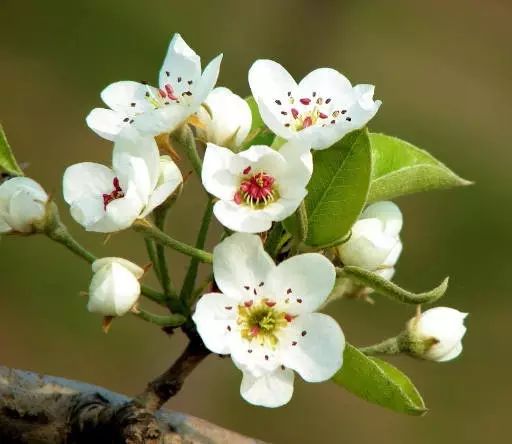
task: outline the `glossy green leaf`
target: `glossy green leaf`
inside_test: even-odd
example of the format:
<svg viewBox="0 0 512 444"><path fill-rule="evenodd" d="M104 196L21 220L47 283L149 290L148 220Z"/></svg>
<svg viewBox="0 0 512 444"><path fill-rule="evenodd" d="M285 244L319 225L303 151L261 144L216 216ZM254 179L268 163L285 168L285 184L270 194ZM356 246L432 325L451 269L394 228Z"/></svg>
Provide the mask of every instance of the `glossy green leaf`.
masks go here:
<svg viewBox="0 0 512 444"><path fill-rule="evenodd" d="M258 106L255 100L251 95L245 99L249 106L251 110L252 118L252 124L251 129L248 136L243 145L242 149L245 149L253 145L266 145L271 146L275 138L275 136L267 127L263 121L259 112Z"/></svg>
<svg viewBox="0 0 512 444"><path fill-rule="evenodd" d="M368 198L368 202L391 199L403 195L424 191L449 188L459 186L469 185L471 182L464 180L427 152L411 144L400 139L382 134L371 133L370 137L373 169L371 186Z"/></svg>
<svg viewBox="0 0 512 444"><path fill-rule="evenodd" d="M328 149L313 152L314 169L312 177L308 185L308 194L305 200L308 225L306 244L317 247L337 243L346 237L351 227L360 214L365 204L369 187L371 174L371 156L368 132L364 129L352 132ZM286 229L292 234L296 233L296 224L295 215L284 221Z"/></svg>
<svg viewBox="0 0 512 444"><path fill-rule="evenodd" d="M413 415L421 415L427 412L423 399L409 378L394 366L380 359L368 357L350 344L346 344L343 367L336 373L332 379L335 383L343 387L355 395L368 401L401 413Z"/></svg>
<svg viewBox="0 0 512 444"><path fill-rule="evenodd" d="M13 154L2 126L0 124L0 168L11 174L16 175L23 175L23 172L19 166Z"/></svg>

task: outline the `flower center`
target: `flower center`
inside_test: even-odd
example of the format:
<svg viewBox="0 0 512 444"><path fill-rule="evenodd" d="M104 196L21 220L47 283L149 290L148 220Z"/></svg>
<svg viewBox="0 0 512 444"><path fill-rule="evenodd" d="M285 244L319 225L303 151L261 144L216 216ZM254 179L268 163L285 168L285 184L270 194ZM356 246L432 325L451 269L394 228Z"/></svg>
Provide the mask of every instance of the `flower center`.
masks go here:
<svg viewBox="0 0 512 444"><path fill-rule="evenodd" d="M116 176L113 180L113 186L114 188L112 192L108 194L103 194L102 196L103 198L104 210L106 210L108 204L114 200L119 199L124 197L125 195L119 183L119 180Z"/></svg>
<svg viewBox="0 0 512 444"><path fill-rule="evenodd" d="M169 81L160 88L156 92L148 86L145 95L146 100L156 109L164 107L172 103L178 104L182 102L186 105L189 100L189 98L193 96L193 90L192 92L194 81L192 80L187 80L179 75L176 77L171 78L171 73L167 70L165 74Z"/></svg>
<svg viewBox="0 0 512 444"><path fill-rule="evenodd" d="M245 168L242 172L241 182L238 191L235 193L234 198L235 203L240 204L244 203L254 208L262 208L276 200L278 197L278 192L275 182L275 178L265 172L259 172L255 174L251 174L251 166Z"/></svg>
<svg viewBox="0 0 512 444"><path fill-rule="evenodd" d="M276 303L268 299L264 299L255 304L252 300L246 301L241 305L238 306L238 315L237 322L240 327L240 333L243 338L250 341L257 340L263 344L274 346L279 342L278 335L279 331L284 328L293 320L293 316L275 309Z"/></svg>
<svg viewBox="0 0 512 444"><path fill-rule="evenodd" d="M352 121L351 117L346 115L347 111L346 109L339 110L333 109L332 99L318 96L316 92L312 92L310 96L302 97L297 100L294 98L291 91L288 91L286 100L277 99L273 102L281 109L280 113L283 117L283 122L284 126L298 132L312 126L321 126L334 125L342 118L348 122Z"/></svg>

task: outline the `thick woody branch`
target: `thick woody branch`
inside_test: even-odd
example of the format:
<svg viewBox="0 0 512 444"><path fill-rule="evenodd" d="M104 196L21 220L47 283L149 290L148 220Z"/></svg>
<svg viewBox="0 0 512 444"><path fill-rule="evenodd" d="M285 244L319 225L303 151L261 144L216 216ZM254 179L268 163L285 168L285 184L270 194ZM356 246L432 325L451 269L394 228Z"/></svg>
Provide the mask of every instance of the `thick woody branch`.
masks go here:
<svg viewBox="0 0 512 444"><path fill-rule="evenodd" d="M261 444L261 442L222 428L197 418L177 412L162 410L154 414L136 405L132 400L124 396L93 385L0 366L0 442L11 443L69 444L96 443L126 443L201 444L206 443Z"/></svg>
<svg viewBox="0 0 512 444"><path fill-rule="evenodd" d="M149 383L145 391L136 398L136 402L144 407L149 411L153 412L157 410L171 398L179 392L183 385L185 380L201 361L207 357L210 353L199 338L193 338L188 344L181 356L174 362L172 366L161 375Z"/></svg>

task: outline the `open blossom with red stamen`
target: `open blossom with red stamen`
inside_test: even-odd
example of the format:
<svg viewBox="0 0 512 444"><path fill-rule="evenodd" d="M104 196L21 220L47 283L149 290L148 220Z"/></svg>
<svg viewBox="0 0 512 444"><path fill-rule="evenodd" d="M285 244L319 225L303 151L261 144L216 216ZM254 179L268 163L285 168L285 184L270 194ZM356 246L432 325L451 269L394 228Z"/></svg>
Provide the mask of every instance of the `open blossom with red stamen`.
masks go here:
<svg viewBox="0 0 512 444"><path fill-rule="evenodd" d="M218 76L222 55L217 56L202 72L200 58L186 43L179 34L175 34L170 43L167 54L159 75L159 87L155 88L144 82L122 81L111 84L102 91L101 98L110 109L104 108L96 108L91 111L86 120L89 127L99 135L109 140L115 140L122 131L135 137L138 134L155 136L162 133L170 132L186 121L188 117L197 112L214 87Z"/></svg>
<svg viewBox="0 0 512 444"><path fill-rule="evenodd" d="M329 68L321 68L313 71L297 84L288 72L279 64L270 60L258 60L251 67L249 73L249 81L252 93L258 105L261 116L267 126L279 136L287 140L299 140L315 149L326 149L349 132L362 127L375 115L381 104L380 100L373 101L374 86L370 85L352 85L341 73Z"/></svg>
<svg viewBox="0 0 512 444"><path fill-rule="evenodd" d="M276 266L270 256L265 252L261 239L255 235L236 233L220 243L213 251L213 267L215 280L221 293L206 294L198 301L193 318L203 342L214 353L230 355L236 365L243 373L241 394L249 403L270 407L276 407L286 404L293 395L294 370L307 382L320 382L328 379L342 367L342 359L345 342L342 331L334 319L329 316L315 312L324 302L332 290L335 282L335 269L331 262L320 254L312 253L295 256Z"/></svg>
<svg viewBox="0 0 512 444"><path fill-rule="evenodd" d="M297 208L307 193L306 186L312 174L312 157L308 147L297 143L286 143L277 151L267 146L254 146L237 154L228 149L209 143L207 147L203 164L202 175L203 184L207 191L220 199L214 206L214 214L222 224L234 231L254 233L267 231L274 221L280 221L291 215Z"/></svg>
<svg viewBox="0 0 512 444"><path fill-rule="evenodd" d="M66 170L63 180L64 198L71 207L71 216L88 231L105 232L113 232L128 228L138 218L144 217L168 198L182 182L181 172L172 160L167 156L160 156L155 140L151 137L141 138L135 141L120 137L114 146L112 169L100 164L88 162L72 165Z"/></svg>

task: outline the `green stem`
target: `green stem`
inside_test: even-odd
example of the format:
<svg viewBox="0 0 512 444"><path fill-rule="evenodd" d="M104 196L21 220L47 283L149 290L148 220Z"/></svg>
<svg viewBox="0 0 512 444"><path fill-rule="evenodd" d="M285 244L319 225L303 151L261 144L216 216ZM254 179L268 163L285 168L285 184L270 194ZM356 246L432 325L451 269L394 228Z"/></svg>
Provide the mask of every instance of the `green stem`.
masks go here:
<svg viewBox="0 0 512 444"><path fill-rule="evenodd" d="M183 125L183 126L171 134L172 145L176 145L180 147L185 153L198 177L201 177L202 166L202 162L199 156L197 149L195 138L192 130L189 125Z"/></svg>
<svg viewBox="0 0 512 444"><path fill-rule="evenodd" d="M153 266L153 268L158 280L161 282L161 275L159 267L159 264L157 260L157 254L156 249L155 242L149 239L145 239L145 244L148 255L149 258Z"/></svg>
<svg viewBox="0 0 512 444"><path fill-rule="evenodd" d="M192 306L195 301L196 301L198 297L202 295L207 287L212 282L214 278L213 273L210 273L197 288L194 289L190 302L190 306Z"/></svg>
<svg viewBox="0 0 512 444"><path fill-rule="evenodd" d="M93 263L97 258L76 241L71 235L67 229L67 227L61 223L59 223L55 226L53 226L51 230L46 231L46 235L51 239L63 245L71 251L88 262Z"/></svg>
<svg viewBox="0 0 512 444"><path fill-rule="evenodd" d="M382 354L399 354L401 351L399 337L393 337L385 340L377 344L365 347L360 347L359 350L363 353L367 355Z"/></svg>
<svg viewBox="0 0 512 444"><path fill-rule="evenodd" d="M296 212L296 218L298 226L298 239L299 243L303 242L307 239L308 231L308 220L306 208L304 200L302 201Z"/></svg>
<svg viewBox="0 0 512 444"><path fill-rule="evenodd" d="M431 303L442 297L446 291L448 286L448 277L437 287L430 291L416 294L408 291L374 273L355 266L346 266L342 268L337 268L337 277L346 277L359 284L374 289L379 293L395 301L410 304L416 304Z"/></svg>
<svg viewBox="0 0 512 444"><path fill-rule="evenodd" d="M135 231L140 232L147 238L152 239L161 244L188 256L196 258L201 262L208 263L212 263L212 254L203 250L201 250L179 241L169 236L145 220L138 219L132 226Z"/></svg>
<svg viewBox="0 0 512 444"><path fill-rule="evenodd" d="M196 282L200 261L196 258L192 258L181 290L180 297L185 303L186 307L190 307L190 303L192 299L192 293ZM201 225L198 234L195 247L199 249L204 249L210 223L212 218L213 204L213 200L209 198L206 206L204 212Z"/></svg>
<svg viewBox="0 0 512 444"><path fill-rule="evenodd" d="M46 227L44 233L49 238L59 243L78 256L85 260L89 263L93 263L97 259L95 255L90 252L75 240L69 232L66 226L62 223L58 217L58 213L55 211L53 219ZM151 288L141 284L141 290L142 294L157 303L164 305L166 300L165 295L162 294Z"/></svg>
<svg viewBox="0 0 512 444"><path fill-rule="evenodd" d="M265 249L270 256L274 258L277 255L278 251L277 247L280 243L283 234L283 230L281 222L275 222L269 233L265 243Z"/></svg>
<svg viewBox="0 0 512 444"><path fill-rule="evenodd" d="M164 246L158 243L156 246L157 260L159 270L160 274L160 281L165 294L170 299L177 299L178 297L177 292L173 286L170 278ZM163 231L167 214L168 208L164 207L162 208L157 208L154 212L154 218L156 227L162 231Z"/></svg>
<svg viewBox="0 0 512 444"><path fill-rule="evenodd" d="M186 319L183 315L179 314L165 315L157 315L144 310L138 307L136 311L131 312L136 316L144 320L162 327L177 327L185 323Z"/></svg>

